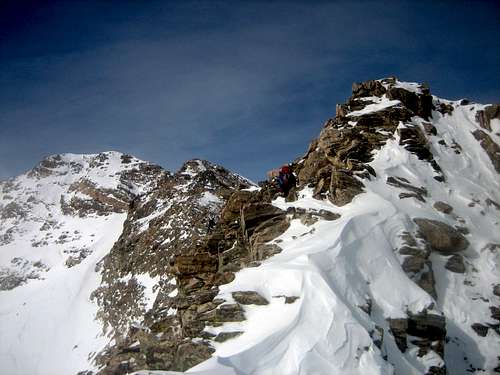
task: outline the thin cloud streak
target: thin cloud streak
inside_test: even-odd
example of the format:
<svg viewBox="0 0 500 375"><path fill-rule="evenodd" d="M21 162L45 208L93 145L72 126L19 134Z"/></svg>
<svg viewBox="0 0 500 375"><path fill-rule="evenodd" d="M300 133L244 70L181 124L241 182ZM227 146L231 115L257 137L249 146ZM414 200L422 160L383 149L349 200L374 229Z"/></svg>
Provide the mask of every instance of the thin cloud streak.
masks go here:
<svg viewBox="0 0 500 375"><path fill-rule="evenodd" d="M109 149L118 149L175 169L185 160L194 157L209 158L256 179L275 163L281 163L299 156L327 118L333 115L335 104L346 99L352 81L377 78L393 74L412 80L427 80L448 95L441 68L460 78L459 71L450 66L450 57L457 52L446 33L432 36L445 51L419 56L432 42L431 36L413 34L424 29L422 22L429 12L444 9L439 5L426 6L416 20L411 14L409 2L381 8L378 2L360 1L310 4L297 2L287 3L240 3L230 8L224 2L207 3L199 2L187 3L179 9L158 2L145 9L127 3L113 21L96 22L96 33L83 40L79 49L64 42L60 52L52 46L34 58L27 53L0 62L0 178L27 169L44 155L59 152L96 152ZM490 70L498 66L498 51L489 64ZM485 95L498 96L498 90L488 89ZM71 9L58 10L54 13L71 15ZM466 85L454 84L456 89L465 92ZM428 24L436 23L439 17L435 16Z"/></svg>

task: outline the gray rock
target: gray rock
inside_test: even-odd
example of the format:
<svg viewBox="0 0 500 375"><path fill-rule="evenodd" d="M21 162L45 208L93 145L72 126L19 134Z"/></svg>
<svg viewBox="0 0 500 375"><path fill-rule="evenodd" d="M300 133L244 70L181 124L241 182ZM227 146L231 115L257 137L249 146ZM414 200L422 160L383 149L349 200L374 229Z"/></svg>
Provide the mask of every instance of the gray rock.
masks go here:
<svg viewBox="0 0 500 375"><path fill-rule="evenodd" d="M475 323L471 325L471 327L479 336L484 337L487 335L489 328L489 327L479 323Z"/></svg>
<svg viewBox="0 0 500 375"><path fill-rule="evenodd" d="M245 332L241 331L234 331L232 332L222 332L217 335L214 340L214 341L219 342L224 342L228 340L239 336Z"/></svg>
<svg viewBox="0 0 500 375"><path fill-rule="evenodd" d="M407 338L408 320L403 318L396 319L388 319L389 321L390 330L395 340L397 346L402 353L404 353L408 347Z"/></svg>
<svg viewBox="0 0 500 375"><path fill-rule="evenodd" d="M483 110L478 111L476 114L476 120L480 125L483 128L489 131L491 131L491 120L496 118L500 120L500 105L496 104L498 105L491 105L487 107Z"/></svg>
<svg viewBox="0 0 500 375"><path fill-rule="evenodd" d="M425 291L435 299L437 299L437 294L435 288L435 280L431 262L427 260L426 265L427 265L428 271L424 272L420 275L420 279L416 283Z"/></svg>
<svg viewBox="0 0 500 375"><path fill-rule="evenodd" d="M455 254L449 258L446 264L445 263L445 268L455 273L465 273L466 268L464 263L463 258L461 255Z"/></svg>
<svg viewBox="0 0 500 375"><path fill-rule="evenodd" d="M425 338L432 340L444 340L446 333L446 321L444 316L422 312L414 315L410 313L408 320L408 326L407 333L414 336Z"/></svg>
<svg viewBox="0 0 500 375"><path fill-rule="evenodd" d="M363 183L353 176L348 173L341 171L332 171L331 178L329 200L334 204L338 206L343 206L351 202L354 197L359 194L363 191Z"/></svg>
<svg viewBox="0 0 500 375"><path fill-rule="evenodd" d="M489 157L497 173L500 173L500 146L485 132L479 129L472 133L474 137L478 140L481 146Z"/></svg>
<svg viewBox="0 0 500 375"><path fill-rule="evenodd" d="M399 253L402 255L407 255L423 257L425 258L425 254L426 255L424 251L418 248L409 246L403 246L399 249Z"/></svg>
<svg viewBox="0 0 500 375"><path fill-rule="evenodd" d="M489 307L491 314L491 318L495 319L500 321L500 307L495 306L491 306Z"/></svg>
<svg viewBox="0 0 500 375"><path fill-rule="evenodd" d="M412 185L405 179L398 177L393 177L391 176L387 178L386 183L389 185L407 190L408 190L422 196L427 196L427 190L423 187L416 187Z"/></svg>
<svg viewBox="0 0 500 375"><path fill-rule="evenodd" d="M415 218L413 221L418 225L419 233L429 244L433 250L446 254L453 254L457 252L465 250L469 245L469 241L457 230L445 223L439 221L421 218Z"/></svg>
<svg viewBox="0 0 500 375"><path fill-rule="evenodd" d="M423 268L426 261L426 259L418 256L409 256L407 257L406 257L402 265L403 270L407 273L416 273L420 272Z"/></svg>
<svg viewBox="0 0 500 375"><path fill-rule="evenodd" d="M232 295L235 301L241 304L246 305L252 305L250 304L259 305L266 305L270 303L263 297L258 293L254 291L236 291L238 292L233 292Z"/></svg>
<svg viewBox="0 0 500 375"><path fill-rule="evenodd" d="M433 207L437 210L441 212L446 214L450 214L453 210L453 207L446 203L441 201L438 201L434 203Z"/></svg>
<svg viewBox="0 0 500 375"><path fill-rule="evenodd" d="M493 294L500 297L500 284L498 284L494 286L493 290Z"/></svg>

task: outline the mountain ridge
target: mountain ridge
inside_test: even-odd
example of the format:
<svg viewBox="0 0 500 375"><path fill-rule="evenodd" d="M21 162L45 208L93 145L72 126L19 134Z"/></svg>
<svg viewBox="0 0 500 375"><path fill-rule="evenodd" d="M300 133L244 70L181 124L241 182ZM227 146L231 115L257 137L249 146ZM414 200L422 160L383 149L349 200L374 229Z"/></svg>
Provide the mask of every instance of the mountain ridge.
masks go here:
<svg viewBox="0 0 500 375"><path fill-rule="evenodd" d="M447 100L432 96L428 87L391 78L353 84L352 97L336 107L336 116L328 120L305 154L290 163L300 182L284 200L273 185L265 182L258 188L248 180L199 158L188 161L174 174L129 156L111 152L89 156L102 173L90 179L78 174L79 180L66 185L69 192L57 196L62 215L91 220L116 219L114 232L102 247L65 264L66 270L87 268L93 275L92 287L86 289L87 314L98 318L91 331L100 339L82 346L77 365L65 370L75 373L122 374L149 369L184 371L195 366L194 373L259 373L307 374L352 373L464 374L500 370L493 350L499 343L498 212L498 175L500 127L499 106ZM48 157L31 176L38 180L61 174L58 157ZM128 167L110 182L106 164L138 165L139 173ZM7 220L24 221L23 209L0 207ZM1 356L8 364L23 351L6 343L11 351ZM10 291L25 290L41 280L26 279ZM1 182L2 201L9 192L8 184ZM43 275L54 271L55 264L36 272ZM30 372L43 374L44 368L33 366ZM51 221L42 216L36 225L41 226ZM58 351L68 353L69 340ZM14 293L8 292L6 301L15 301ZM10 227L0 227L4 239ZM15 258L3 257L2 266ZM56 359L46 359L45 369ZM46 241L54 246L59 238Z"/></svg>

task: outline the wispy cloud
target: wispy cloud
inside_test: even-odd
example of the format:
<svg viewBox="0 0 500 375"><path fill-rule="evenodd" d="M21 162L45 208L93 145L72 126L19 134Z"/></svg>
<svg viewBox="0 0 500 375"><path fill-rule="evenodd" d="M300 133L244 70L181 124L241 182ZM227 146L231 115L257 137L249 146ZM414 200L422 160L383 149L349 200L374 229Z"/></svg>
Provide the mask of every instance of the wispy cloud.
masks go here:
<svg viewBox="0 0 500 375"><path fill-rule="evenodd" d="M407 79L420 78L419 71L429 72L429 82L439 76L438 68L449 63L446 54L437 56L427 54L427 59L437 58L430 66L417 56L433 41L429 35L414 36L413 31L425 28L419 22L429 15L426 7L416 17L408 11L409 3L380 7L380 3L368 1L350 2L339 1L311 4L298 2L256 3L244 2L231 6L222 2L187 2L176 8L157 2L139 9L131 3L117 12L116 19L100 18L94 22L96 30L88 29L89 37L82 42L80 33L74 37L81 42L80 48L70 48L67 39L61 43L65 48L42 48L47 54L13 56L0 64L0 165L11 174L27 168L43 155L56 152L95 152L107 149L120 149L175 169L184 159L202 157L220 162L256 179L271 165L292 159L302 153L325 119L334 114L334 105L348 97L351 81L401 73ZM94 13L87 13L88 19L78 20L71 9L64 9L63 14L78 24L91 21ZM443 42L452 53L454 46Z"/></svg>

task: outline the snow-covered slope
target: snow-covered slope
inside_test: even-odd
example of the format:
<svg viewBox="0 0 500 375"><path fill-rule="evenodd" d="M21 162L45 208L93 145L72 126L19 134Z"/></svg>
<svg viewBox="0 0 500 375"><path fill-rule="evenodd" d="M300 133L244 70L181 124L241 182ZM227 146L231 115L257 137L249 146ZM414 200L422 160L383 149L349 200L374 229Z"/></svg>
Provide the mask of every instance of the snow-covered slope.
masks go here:
<svg viewBox="0 0 500 375"><path fill-rule="evenodd" d="M97 351L105 344L100 324L94 320L97 307L89 301L90 294L100 284L100 276L95 266L109 251L121 233L130 201L138 194L142 194L154 189L158 181L165 173L161 168L117 152L106 152L94 155L81 155L67 154L48 157L32 170L16 178L0 183L0 373L13 375L40 374L71 374L89 366L88 354Z"/></svg>
<svg viewBox="0 0 500 375"><path fill-rule="evenodd" d="M336 205L325 199L317 199L317 183L301 188L296 201L290 202L278 197L272 204L288 212L290 227L285 233L270 242L281 246L282 253L263 261L260 266L240 270L232 282L221 286L217 297L229 305L237 302L234 292L255 291L269 303L242 304L246 320L205 327L205 331L221 337L221 332L231 339L220 343L215 340L213 357L187 372L195 374L299 374L303 375L352 374L489 374L499 371L500 239L500 181L494 158L478 142L477 132L483 132L499 144L500 119L488 119L489 129L478 122L486 106L464 101L453 102L433 97L433 110L428 119L413 115L405 121L396 122L397 130L389 133L383 145L366 162L373 172L370 178L359 179L365 187L346 204ZM360 124L365 115L389 115L380 111L403 104L380 92L379 96L351 100L351 106L341 108L345 122L337 121L339 131L357 127L356 122L348 122L355 116ZM307 222L292 214L299 209L306 212L330 211L341 215L338 220ZM389 80L380 82L387 88L399 88L421 95L421 85ZM407 128L423 137L407 143ZM296 166L299 171L317 148L313 148ZM356 110L352 108L357 101L372 103ZM332 159L342 153L339 142ZM157 372L141 371L136 374L152 374ZM336 133L332 143L343 136ZM437 225L431 231L426 224ZM376 117L369 125L376 127Z"/></svg>
<svg viewBox="0 0 500 375"><path fill-rule="evenodd" d="M354 84L352 96L325 125L304 156L290 164L300 182L285 200L269 182L257 188L246 180L218 166L195 159L186 163L175 175L117 152L88 156L66 155L49 158L28 174L0 184L0 365L10 374L72 374L85 369L90 374L180 374L171 370L203 375L459 374L488 374L500 371L500 178L500 107L437 98L424 86L391 78ZM110 336L102 337L104 324Z"/></svg>

